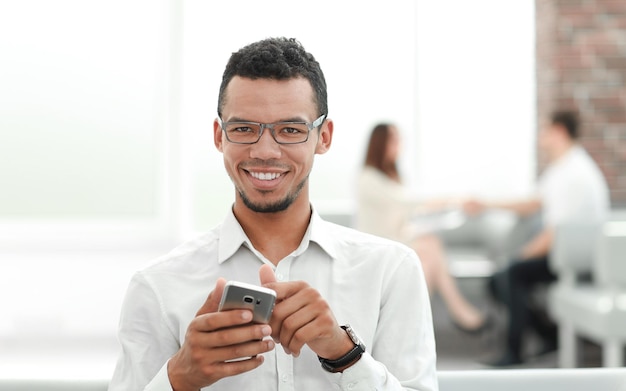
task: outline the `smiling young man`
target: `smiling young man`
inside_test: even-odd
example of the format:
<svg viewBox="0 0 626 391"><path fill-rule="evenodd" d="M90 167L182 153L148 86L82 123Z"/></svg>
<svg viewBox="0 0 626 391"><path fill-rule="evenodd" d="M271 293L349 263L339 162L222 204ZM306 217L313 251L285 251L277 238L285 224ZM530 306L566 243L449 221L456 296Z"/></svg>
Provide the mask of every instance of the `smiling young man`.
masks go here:
<svg viewBox="0 0 626 391"><path fill-rule="evenodd" d="M215 146L223 155L225 168L235 186L235 200L223 223L208 233L181 246L132 277L121 314L119 334L122 350L109 390L237 390L241 389L270 390L437 390L435 347L428 293L416 253L402 245L321 220L309 201L309 178L315 155L327 153L331 145L334 126L328 115L325 79L317 61L294 39L271 38L248 45L232 55L224 72L214 127ZM268 324L251 323L252 313L247 310L217 311L227 279L265 286L275 291L278 299Z"/></svg>

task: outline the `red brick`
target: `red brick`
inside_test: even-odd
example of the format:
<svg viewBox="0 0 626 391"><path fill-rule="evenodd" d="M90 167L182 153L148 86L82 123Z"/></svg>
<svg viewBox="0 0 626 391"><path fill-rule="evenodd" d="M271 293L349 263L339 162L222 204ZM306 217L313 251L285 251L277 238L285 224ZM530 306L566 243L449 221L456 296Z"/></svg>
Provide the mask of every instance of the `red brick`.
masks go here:
<svg viewBox="0 0 626 391"><path fill-rule="evenodd" d="M590 49L593 53L594 54L598 56L602 56L615 55L615 54L620 53L620 46L615 43L609 43L607 44L597 44L591 47ZM624 27L626 28L626 24ZM626 38L625 41L626 43Z"/></svg>
<svg viewBox="0 0 626 391"><path fill-rule="evenodd" d="M610 96L596 97L592 97L591 100L592 105L598 108L609 107L619 108L623 105L622 98L617 95L608 95Z"/></svg>
<svg viewBox="0 0 626 391"><path fill-rule="evenodd" d="M564 56L560 56L555 59L558 68L563 69L579 69L590 68L593 64L593 57L580 54L578 55Z"/></svg>
<svg viewBox="0 0 626 391"><path fill-rule="evenodd" d="M626 16L626 2L622 0L612 0L610 1L604 0L598 2L600 10L598 11L614 16Z"/></svg>
<svg viewBox="0 0 626 391"><path fill-rule="evenodd" d="M538 118L545 118L552 108L575 107L580 111L583 122L581 142L598 162L609 181L613 205L626 205L626 117L626 28L626 0L536 0L536 24L537 112ZM537 167L544 167L545 157L539 154Z"/></svg>
<svg viewBox="0 0 626 391"><path fill-rule="evenodd" d="M584 13L580 14L572 14L566 16L568 25L578 30L588 30L594 28L597 22L593 17L593 14Z"/></svg>
<svg viewBox="0 0 626 391"><path fill-rule="evenodd" d="M615 40L615 36L609 30L603 29L597 29L584 35L583 44L588 45L592 47L595 47L599 45L614 45L616 44Z"/></svg>
<svg viewBox="0 0 626 391"><path fill-rule="evenodd" d="M604 58L604 62L607 68L610 69L626 70L626 57L622 56L608 56Z"/></svg>
<svg viewBox="0 0 626 391"><path fill-rule="evenodd" d="M603 140L591 139L583 136L580 140L581 145L583 145L588 152L596 161L600 161L602 156L606 153L606 147Z"/></svg>
<svg viewBox="0 0 626 391"><path fill-rule="evenodd" d="M624 124L626 127L626 111L622 111L618 112L617 111L613 112L607 112L605 115L606 121L611 124Z"/></svg>
<svg viewBox="0 0 626 391"><path fill-rule="evenodd" d="M585 69L587 68L579 69L572 69L562 68L561 75L561 80L571 83L584 83L592 79L592 73L591 69Z"/></svg>

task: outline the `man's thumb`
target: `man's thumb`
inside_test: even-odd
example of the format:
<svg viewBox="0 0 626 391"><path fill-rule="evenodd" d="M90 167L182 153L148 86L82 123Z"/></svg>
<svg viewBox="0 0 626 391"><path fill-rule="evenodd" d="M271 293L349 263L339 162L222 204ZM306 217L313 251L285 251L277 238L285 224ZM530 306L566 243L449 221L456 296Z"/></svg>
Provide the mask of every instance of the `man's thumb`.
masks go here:
<svg viewBox="0 0 626 391"><path fill-rule="evenodd" d="M277 281L272 267L267 264L263 264L259 270L259 274L261 285L272 283Z"/></svg>
<svg viewBox="0 0 626 391"><path fill-rule="evenodd" d="M217 311L219 306L226 281L224 278L218 278L214 289L210 293L200 309L198 311L196 315L197 316L208 313L212 313Z"/></svg>

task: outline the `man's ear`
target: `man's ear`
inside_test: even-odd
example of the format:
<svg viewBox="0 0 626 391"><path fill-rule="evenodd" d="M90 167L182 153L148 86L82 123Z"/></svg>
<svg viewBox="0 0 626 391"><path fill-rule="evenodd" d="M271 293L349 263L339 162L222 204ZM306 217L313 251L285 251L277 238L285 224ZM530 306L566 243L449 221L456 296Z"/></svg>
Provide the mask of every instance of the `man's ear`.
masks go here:
<svg viewBox="0 0 626 391"><path fill-rule="evenodd" d="M315 152L317 154L324 154L329 150L332 143L333 132L334 128L334 124L332 120L326 119L320 128L316 147Z"/></svg>
<svg viewBox="0 0 626 391"><path fill-rule="evenodd" d="M217 149L221 152L223 152L223 133L220 125L216 117L213 124L214 128L214 144Z"/></svg>

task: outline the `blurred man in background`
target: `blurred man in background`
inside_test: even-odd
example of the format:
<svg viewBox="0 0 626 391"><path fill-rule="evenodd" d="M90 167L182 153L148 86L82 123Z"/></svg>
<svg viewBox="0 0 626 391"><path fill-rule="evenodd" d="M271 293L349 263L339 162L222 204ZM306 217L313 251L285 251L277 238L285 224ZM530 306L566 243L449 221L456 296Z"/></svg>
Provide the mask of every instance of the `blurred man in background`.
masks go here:
<svg viewBox="0 0 626 391"><path fill-rule="evenodd" d="M557 278L550 269L548 261L556 226L567 224L594 224L602 222L607 218L610 206L608 187L603 175L594 161L577 141L579 134L579 120L577 114L571 111L557 111L552 114L549 122L539 134L539 146L546 155L549 163L539 178L536 197L516 202L494 202L468 201L465 205L465 210L470 214L477 214L488 208L500 208L513 211L521 216L528 216L540 211L542 219L542 228L530 241L525 244L519 253L506 269L496 274L490 282L491 292L507 306L508 314L507 337L505 350L499 358L489 364L497 367L514 365L523 363L522 349L523 334L530 327L542 338L542 346L539 352L546 352L556 349L556 329L531 309L530 293L537 284L552 282Z"/></svg>

